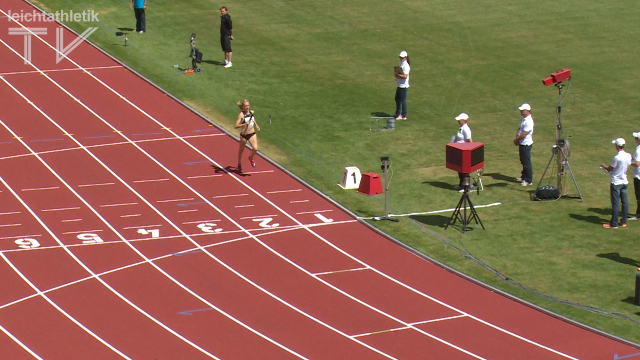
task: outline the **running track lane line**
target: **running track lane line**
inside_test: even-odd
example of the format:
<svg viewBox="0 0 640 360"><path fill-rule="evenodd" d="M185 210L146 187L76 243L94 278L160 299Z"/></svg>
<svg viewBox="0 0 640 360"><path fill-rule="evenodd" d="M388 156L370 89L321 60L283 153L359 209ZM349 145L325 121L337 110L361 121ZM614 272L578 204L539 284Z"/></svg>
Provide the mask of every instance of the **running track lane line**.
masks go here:
<svg viewBox="0 0 640 360"><path fill-rule="evenodd" d="M143 259L170 280L196 298L212 308L216 309L220 313L255 334L286 351L302 359L306 358L270 338L236 319L203 298L176 280L150 260L132 245L83 198L68 184L39 156L21 139L18 139L42 164L82 202L115 234L135 252ZM94 277L121 299L145 316L172 334L201 352L210 357L219 360L220 359L178 333L150 315L119 293L93 272L65 247L65 251L69 254L84 268ZM110 169L85 148L84 150L115 177L137 195L148 205L157 212L170 224L177 228L177 227L165 218L163 214L159 213L149 202L138 194L131 188ZM45 117L50 121L59 127L56 123L2 77L0 79L13 89ZM58 239L31 210L27 207L30 212L49 232L62 246L62 244ZM12 135L17 136L4 122L0 120L0 124L8 130ZM189 236L181 232L185 237L198 246ZM67 135L82 147L72 136L62 129ZM0 39L0 42L5 42Z"/></svg>
<svg viewBox="0 0 640 360"><path fill-rule="evenodd" d="M0 78L29 104L63 132L73 141L75 142L97 162L160 216L200 250L242 279L271 297L297 312L346 338L351 340L381 355L391 359L395 358L341 331L297 308L278 297L244 276L203 248L181 229L165 216L106 165L63 128L52 119L4 78ZM148 262L155 268L185 290L212 308L277 346L301 358L306 358L290 349L232 317L173 278L153 263ZM17 139L30 151L79 199L98 216L98 218L144 259L149 260L133 246L103 218L52 169L37 155L22 140ZM257 238L212 204L207 199L185 183L156 159L142 149L119 131L119 134L166 171L183 184L191 191L206 201L215 209L256 241ZM107 122L44 73L41 74L48 79L95 116L113 129L112 125ZM12 135L17 136L1 119L0 122ZM21 56L0 39L2 43L19 56ZM37 69L35 65L30 65Z"/></svg>
<svg viewBox="0 0 640 360"><path fill-rule="evenodd" d="M78 244L58 246L41 247L29 249L5 250L0 253L23 251L37 251L43 249L47 249L67 247L92 246L100 246L104 244L111 244L118 241L106 241L102 243L92 244ZM108 270L95 275L101 277L108 274L114 273L148 263L145 261L141 261L136 263L126 265L119 268ZM151 263L173 256L183 256L198 250L198 248L192 248L178 252L160 256L150 259ZM45 294L51 292L85 281L93 279L95 277L89 276L84 278L41 291ZM251 239L251 236L245 236L203 246L203 248L208 248L223 245L234 242ZM7 308L24 301L38 296L38 294L34 294L0 305L0 310ZM256 236L266 236L278 233L301 229L300 227L281 229L263 233ZM153 239L139 239L142 240L154 240L183 237L181 236L175 236ZM315 224L314 226L327 226L331 224ZM338 224L354 221L345 221ZM17 238L26 236L17 236ZM352 270L343 270L347 272Z"/></svg>
<svg viewBox="0 0 640 360"><path fill-rule="evenodd" d="M58 311L94 338L123 358L133 360L98 336L61 308L31 282L27 278L26 276L15 267L5 255L4 253L0 253L0 255L7 264L35 291ZM61 243L59 239L50 230L24 202L12 188L6 183L4 179L0 177L0 181L26 209L44 228L58 243ZM87 268L76 258L72 255L73 258L90 273L92 272Z"/></svg>
<svg viewBox="0 0 640 360"><path fill-rule="evenodd" d="M413 326L390 315L353 296L321 279L312 275L312 274L268 246L256 237L253 237L255 241L284 260L318 281L337 292L378 313L389 318L450 347L479 359L483 358L464 349ZM203 250L212 258L254 286L292 309L325 326L337 332L343 336L382 355L389 357L389 355L329 325L297 308L281 299L237 272L207 251ZM242 227L227 215L215 206L205 197L197 192L176 175L169 170L161 163L129 139L122 132L118 132L122 137L128 140L135 147L180 182L188 189L210 205L210 206L223 215L238 227L242 229ZM113 176L117 178L143 201L158 213L163 219L196 245L199 245L148 202L95 156L85 148L88 153L107 170L111 172ZM51 122L62 131L72 140L80 146L83 146L74 137L52 119L5 79L0 77L11 88ZM115 130L115 128L109 123L43 72L40 73L78 103L108 126ZM23 57L1 40L10 49L19 56ZM297 222L304 228L308 231L308 228ZM35 65L31 64L33 68L38 69ZM202 154L199 150L195 149L198 153Z"/></svg>
<svg viewBox="0 0 640 360"><path fill-rule="evenodd" d="M362 264L370 268L380 275L420 295L458 312L466 315L475 320L502 332L515 337L536 346L570 359L578 360L571 356L558 351L521 336L462 311L454 307L432 297L386 274L379 270L372 267L331 243L315 232L307 228L292 216L284 211L267 199L261 194L234 175L232 175L235 179L295 222L299 224L316 237L345 255ZM72 60L65 56L68 60L108 89L153 121L165 128L168 128L141 109L89 72ZM199 150L169 129L167 131L171 133L209 160L219 166L221 166L211 159ZM29 30L29 31L41 41L55 51L62 54L39 36ZM5 43L6 46L19 56L24 59L23 57L16 52ZM23 24L19 23L20 26L28 30ZM0 8L0 12L6 14ZM34 64L30 64L35 68Z"/></svg>
<svg viewBox="0 0 640 360"><path fill-rule="evenodd" d="M39 356L24 344L12 334L8 332L5 328L0 325L0 331L1 331L26 351L35 358L41 360L45 360ZM4 254L3 257L4 259Z"/></svg>

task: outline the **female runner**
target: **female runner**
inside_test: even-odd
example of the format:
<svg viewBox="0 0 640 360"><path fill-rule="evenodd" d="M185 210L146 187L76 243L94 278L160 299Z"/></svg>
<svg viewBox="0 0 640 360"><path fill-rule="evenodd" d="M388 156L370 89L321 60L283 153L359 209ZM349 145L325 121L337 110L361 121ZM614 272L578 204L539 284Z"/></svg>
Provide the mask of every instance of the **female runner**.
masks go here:
<svg viewBox="0 0 640 360"><path fill-rule="evenodd" d="M237 103L241 111L238 115L235 125L236 129L240 128L241 129L239 141L238 162L237 171L242 173L241 162L242 154L248 141L252 149L252 152L249 158L252 167L256 167L254 157L258 150L258 144L256 131L260 131L260 128L257 123L254 116L254 111L250 109L249 100L245 99Z"/></svg>

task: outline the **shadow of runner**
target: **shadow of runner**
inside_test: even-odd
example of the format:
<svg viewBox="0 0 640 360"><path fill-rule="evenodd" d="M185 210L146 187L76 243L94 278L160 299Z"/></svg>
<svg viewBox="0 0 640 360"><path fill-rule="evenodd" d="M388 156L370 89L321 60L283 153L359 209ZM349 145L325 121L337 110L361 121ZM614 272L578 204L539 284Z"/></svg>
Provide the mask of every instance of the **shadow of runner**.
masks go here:
<svg viewBox="0 0 640 360"><path fill-rule="evenodd" d="M621 256L620 255L619 253L605 253L601 254L597 254L596 256L602 258L604 258L615 261L622 264L629 265L636 267L640 266L639 262L636 260L629 258Z"/></svg>

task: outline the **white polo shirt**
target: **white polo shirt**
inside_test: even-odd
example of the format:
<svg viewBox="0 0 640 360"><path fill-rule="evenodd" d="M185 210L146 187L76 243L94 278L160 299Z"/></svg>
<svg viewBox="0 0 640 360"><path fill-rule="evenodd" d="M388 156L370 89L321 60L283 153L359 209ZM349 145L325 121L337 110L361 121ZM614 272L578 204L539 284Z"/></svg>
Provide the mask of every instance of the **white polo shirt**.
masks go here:
<svg viewBox="0 0 640 360"><path fill-rule="evenodd" d="M517 136L524 132L530 132L520 141L520 145L532 145L533 143L532 135L533 131L534 123L531 114L521 119L521 121L520 126L517 132Z"/></svg>
<svg viewBox="0 0 640 360"><path fill-rule="evenodd" d="M459 128L459 132L456 134L455 139L455 143L463 143L470 139L471 139L471 131L468 125L469 124L465 124Z"/></svg>
<svg viewBox="0 0 640 360"><path fill-rule="evenodd" d="M610 172L611 176L611 184L615 185L628 184L627 175L627 171L632 159L631 155L623 150L620 150L616 156L613 159L611 163L612 171Z"/></svg>
<svg viewBox="0 0 640 360"><path fill-rule="evenodd" d="M402 88L409 88L409 78L410 66L406 60L405 61L401 61L399 66L402 68L404 74L408 75L407 76L406 78L396 78L397 83L397 87Z"/></svg>
<svg viewBox="0 0 640 360"><path fill-rule="evenodd" d="M640 161L640 145L636 147L633 157L632 161ZM636 178L640 180L640 167L635 167L634 165L633 170L634 178Z"/></svg>

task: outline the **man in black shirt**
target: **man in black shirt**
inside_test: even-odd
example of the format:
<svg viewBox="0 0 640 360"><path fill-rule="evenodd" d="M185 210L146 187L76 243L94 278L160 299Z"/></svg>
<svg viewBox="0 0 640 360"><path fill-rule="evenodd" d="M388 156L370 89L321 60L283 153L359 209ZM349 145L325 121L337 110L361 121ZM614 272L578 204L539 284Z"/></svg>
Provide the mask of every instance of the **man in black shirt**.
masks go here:
<svg viewBox="0 0 640 360"><path fill-rule="evenodd" d="M225 54L225 59L223 64L226 69L232 66L232 62L231 61L232 57L231 40L235 40L232 34L232 22L230 16L227 12L227 8L224 6L220 7L221 19L220 31L221 37L221 45L222 49Z"/></svg>

